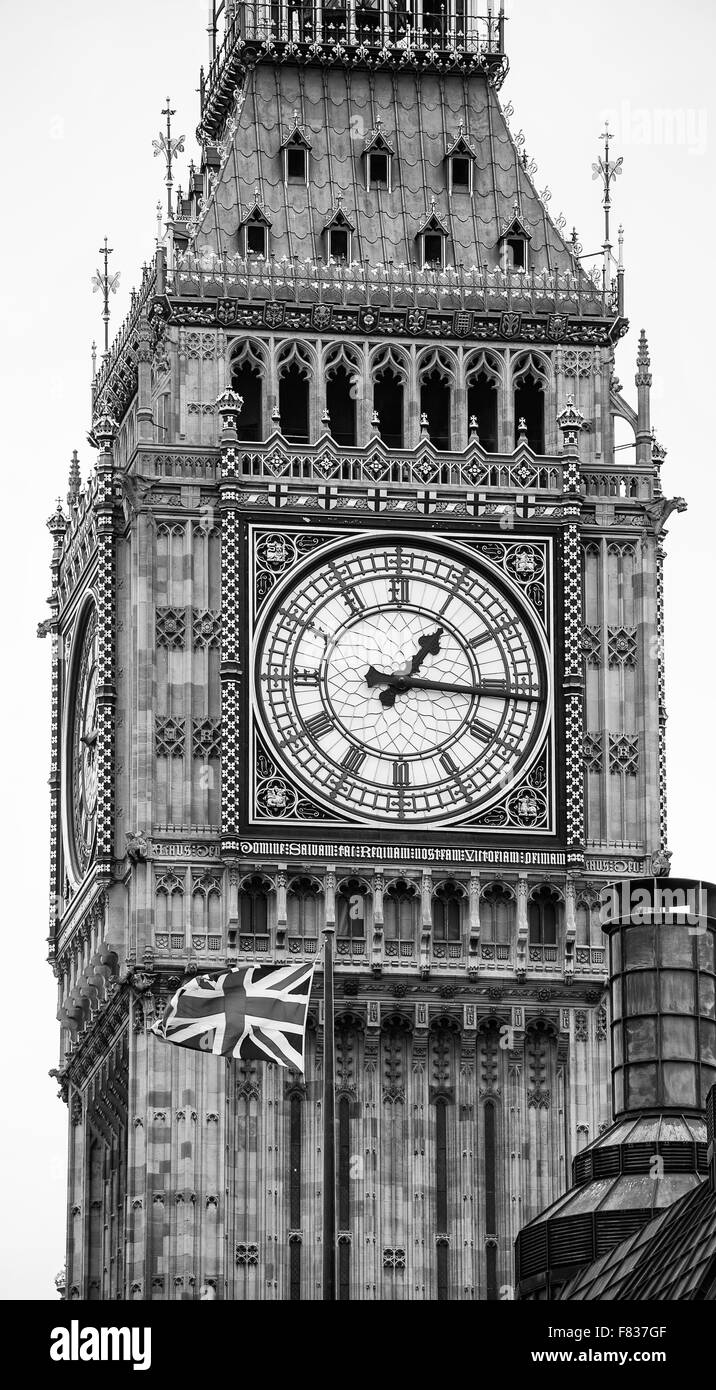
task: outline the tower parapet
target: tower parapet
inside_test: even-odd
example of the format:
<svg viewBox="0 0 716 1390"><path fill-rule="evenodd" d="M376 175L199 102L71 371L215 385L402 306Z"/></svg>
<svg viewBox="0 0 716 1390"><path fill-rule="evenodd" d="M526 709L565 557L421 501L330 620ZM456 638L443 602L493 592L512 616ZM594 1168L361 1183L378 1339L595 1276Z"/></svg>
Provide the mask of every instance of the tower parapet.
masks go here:
<svg viewBox="0 0 716 1390"><path fill-rule="evenodd" d="M337 4L297 3L292 0L256 4L238 0L227 13L224 34L206 74L202 69L200 92L201 102L200 138L211 138L219 132L233 100L234 89L242 71L262 60L296 64L317 63L377 69L416 69L437 73L450 70L483 71L498 88L507 74L504 5L487 4L485 13L478 13L478 0L448 0L446 5L433 0L402 0L395 6L380 2L356 4L356 0L339 0Z"/></svg>

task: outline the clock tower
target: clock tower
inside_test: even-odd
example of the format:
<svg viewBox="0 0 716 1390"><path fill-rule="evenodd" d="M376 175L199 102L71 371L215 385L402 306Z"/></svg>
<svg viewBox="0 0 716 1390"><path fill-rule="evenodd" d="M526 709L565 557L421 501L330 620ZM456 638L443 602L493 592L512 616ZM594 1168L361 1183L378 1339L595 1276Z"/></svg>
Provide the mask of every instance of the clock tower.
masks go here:
<svg viewBox="0 0 716 1390"><path fill-rule="evenodd" d="M83 488L73 465L67 502L51 516L53 681L51 960L58 980L61 1091L69 1106L67 1298L311 1300L322 1297L322 929L335 927L337 1296L343 1300L511 1298L516 1233L566 1187L572 1157L609 1123L605 945L596 906L605 879L667 870L664 771L662 534L671 509L660 488L664 452L650 431L648 344L639 340L635 410L614 377L615 349L626 330L623 271L606 236L603 267L592 277L548 210L498 94L507 69L504 16L475 4L227 3L213 27L211 65L201 78L200 155L174 200L172 167L181 143L162 135L170 207L155 258L93 383L95 468ZM162 1045L147 1029L171 993L198 970L317 959L304 1078L270 1064L230 1062ZM634 454L615 454L615 418L632 428ZM608 211L614 168L608 142L600 168Z"/></svg>

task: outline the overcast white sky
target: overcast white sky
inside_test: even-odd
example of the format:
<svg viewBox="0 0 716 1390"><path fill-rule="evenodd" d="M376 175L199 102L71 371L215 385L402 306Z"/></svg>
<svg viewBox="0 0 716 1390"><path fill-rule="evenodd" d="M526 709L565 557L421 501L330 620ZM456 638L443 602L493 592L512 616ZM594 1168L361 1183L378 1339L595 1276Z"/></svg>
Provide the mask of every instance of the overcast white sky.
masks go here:
<svg viewBox="0 0 716 1390"><path fill-rule="evenodd" d="M35 640L36 623L47 615L50 545L45 523L57 495L66 493L70 451L78 448L84 477L89 466L90 343L101 334L100 304L90 285L105 232L115 250L110 267L123 277L113 308L115 328L123 318L138 268L152 254L157 199L163 198L162 169L152 150L167 92L177 110L176 133L189 137L177 174L183 185L198 115L198 69L207 56L206 0L70 0L36 0L23 6L0 0L2 27L0 94L5 210L0 223L0 396L6 511L0 562L4 624L2 845L4 854L3 1137L0 1155L0 1189L4 1195L0 1298L52 1299L54 1276L64 1263L66 1112L47 1073L57 1060L56 986L46 960L48 877L49 643ZM687 497L689 513L672 517L666 547L670 839L676 873L716 880L713 799L716 777L714 617L713 340L714 112L712 67L716 10L711 0L602 0L598 6L566 0L511 0L508 42L512 70L503 94L515 103L514 131L524 128L529 153L539 164L538 187L553 190L552 209L577 226L585 251L597 249L603 236L599 192L590 174L606 112L610 113L625 171L616 188L615 216L626 228L627 309L633 329L619 350L618 374L632 400L638 330L648 329L654 379L653 419L669 454L664 471L665 492Z"/></svg>

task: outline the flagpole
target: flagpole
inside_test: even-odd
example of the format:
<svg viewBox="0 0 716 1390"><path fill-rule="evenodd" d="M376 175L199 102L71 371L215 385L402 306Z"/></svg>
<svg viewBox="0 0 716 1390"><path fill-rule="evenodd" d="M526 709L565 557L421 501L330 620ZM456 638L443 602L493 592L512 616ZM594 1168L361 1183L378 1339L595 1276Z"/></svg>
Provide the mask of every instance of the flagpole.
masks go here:
<svg viewBox="0 0 716 1390"><path fill-rule="evenodd" d="M327 921L324 927L324 1015L323 1023L324 1051L323 1114L324 1122L323 1149L323 1301L336 1301L336 1184L335 1161L335 1087L333 955L335 927L333 922Z"/></svg>

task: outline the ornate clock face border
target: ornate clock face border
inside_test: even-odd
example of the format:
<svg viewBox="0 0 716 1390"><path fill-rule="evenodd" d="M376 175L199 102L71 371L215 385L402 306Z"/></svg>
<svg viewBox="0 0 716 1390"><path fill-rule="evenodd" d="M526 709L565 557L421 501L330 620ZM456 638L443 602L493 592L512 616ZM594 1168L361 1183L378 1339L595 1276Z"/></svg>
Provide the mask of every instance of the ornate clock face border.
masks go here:
<svg viewBox="0 0 716 1390"><path fill-rule="evenodd" d="M98 615L94 595L88 595L84 600L71 631L62 739L63 791L62 815L66 865L76 888L82 882L92 862L96 844L97 820L97 753L96 700L94 696L93 674L89 667L92 646L96 680L98 629ZM92 805L88 812L89 830L83 835L78 824L78 796L92 796ZM80 700L88 702L88 708L82 710L77 707Z"/></svg>
<svg viewBox="0 0 716 1390"><path fill-rule="evenodd" d="M524 537L506 536L504 532L475 536L460 530L433 532L384 529L306 527L265 523L249 524L248 631L252 655L247 665L253 690L253 652L256 628L275 588L298 568L309 570L325 548L354 539L362 545L373 540L377 546L398 538L405 544L459 546L463 553L472 552L484 573L517 595L544 641L550 678L554 680L555 641L553 537L546 535ZM522 776L480 812L452 821L393 821L381 823L381 832L428 836L479 830L488 835L555 836L557 815L555 742L556 728L553 711L545 742ZM252 696L249 703L248 769L249 825L265 832L283 826L324 826L365 833L368 818L332 813L289 776L264 739Z"/></svg>

